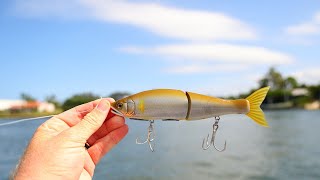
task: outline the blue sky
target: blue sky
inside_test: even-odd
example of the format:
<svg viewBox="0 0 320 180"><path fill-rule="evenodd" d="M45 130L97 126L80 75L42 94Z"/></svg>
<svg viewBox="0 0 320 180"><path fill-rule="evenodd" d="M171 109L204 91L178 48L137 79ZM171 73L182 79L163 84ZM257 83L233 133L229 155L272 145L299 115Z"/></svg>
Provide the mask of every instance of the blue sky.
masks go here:
<svg viewBox="0 0 320 180"><path fill-rule="evenodd" d="M270 66L274 66L286 75L295 76L299 82L314 84L320 82L320 63L319 58L320 46L320 1L268 1L256 3L252 1L217 1L205 0L189 1L177 0L173 1L165 0L148 1L136 0L132 1L112 0L9 0L0 1L0 73L2 80L0 94L0 99L17 99L22 91L41 99L48 95L54 94L62 100L75 93L90 92L105 96L116 90L134 92L156 88L173 88L220 96L233 95L246 91L257 86L257 80L262 77Z"/></svg>

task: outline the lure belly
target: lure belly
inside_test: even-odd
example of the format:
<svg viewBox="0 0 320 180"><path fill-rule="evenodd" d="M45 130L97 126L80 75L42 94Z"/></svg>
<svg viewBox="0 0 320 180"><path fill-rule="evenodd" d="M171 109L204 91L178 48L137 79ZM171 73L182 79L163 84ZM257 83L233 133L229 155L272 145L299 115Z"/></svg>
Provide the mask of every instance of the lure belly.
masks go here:
<svg viewBox="0 0 320 180"><path fill-rule="evenodd" d="M256 91L246 99L228 100L218 98L190 92L184 92L180 90L166 89L159 89L144 91L121 99L111 104L114 113L128 118L144 120L199 120L229 114L245 114L248 116L260 125L264 126L268 126L263 113L263 111L259 108L266 95L270 87L266 87Z"/></svg>

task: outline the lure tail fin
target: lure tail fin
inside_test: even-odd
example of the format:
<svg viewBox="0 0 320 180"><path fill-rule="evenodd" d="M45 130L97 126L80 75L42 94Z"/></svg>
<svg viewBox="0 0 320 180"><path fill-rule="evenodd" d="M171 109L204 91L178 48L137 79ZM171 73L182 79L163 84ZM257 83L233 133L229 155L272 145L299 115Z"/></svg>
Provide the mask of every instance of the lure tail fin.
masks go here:
<svg viewBox="0 0 320 180"><path fill-rule="evenodd" d="M264 114L261 108L260 107L261 104L265 98L268 91L270 87L265 87L256 91L246 98L246 100L248 100L250 105L250 109L248 113L246 115L256 122L257 123L262 126L268 127L268 124L265 118Z"/></svg>

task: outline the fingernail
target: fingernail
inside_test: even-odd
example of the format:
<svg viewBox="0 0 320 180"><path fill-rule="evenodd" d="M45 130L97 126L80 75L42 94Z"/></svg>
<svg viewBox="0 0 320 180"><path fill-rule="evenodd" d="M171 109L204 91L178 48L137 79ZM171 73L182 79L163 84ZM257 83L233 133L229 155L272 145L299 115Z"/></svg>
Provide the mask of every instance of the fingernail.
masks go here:
<svg viewBox="0 0 320 180"><path fill-rule="evenodd" d="M107 112L109 110L110 104L108 101L102 99L99 103L97 107L97 109L101 110L99 111Z"/></svg>

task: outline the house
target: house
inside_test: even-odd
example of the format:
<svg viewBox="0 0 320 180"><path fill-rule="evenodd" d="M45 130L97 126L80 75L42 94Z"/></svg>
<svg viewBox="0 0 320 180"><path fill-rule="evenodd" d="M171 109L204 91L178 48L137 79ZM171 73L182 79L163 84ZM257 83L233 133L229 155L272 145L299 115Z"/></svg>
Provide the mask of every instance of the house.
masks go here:
<svg viewBox="0 0 320 180"><path fill-rule="evenodd" d="M307 88L296 88L291 91L292 96L307 96L309 93Z"/></svg>
<svg viewBox="0 0 320 180"><path fill-rule="evenodd" d="M0 111L7 111L16 112L27 111L46 112L54 112L55 110L55 105L51 103L45 102L35 101L29 102L21 100L0 100Z"/></svg>
<svg viewBox="0 0 320 180"><path fill-rule="evenodd" d="M20 106L24 104L26 102L22 100L1 100L0 98L0 111L5 111L10 109L11 107L16 106Z"/></svg>

